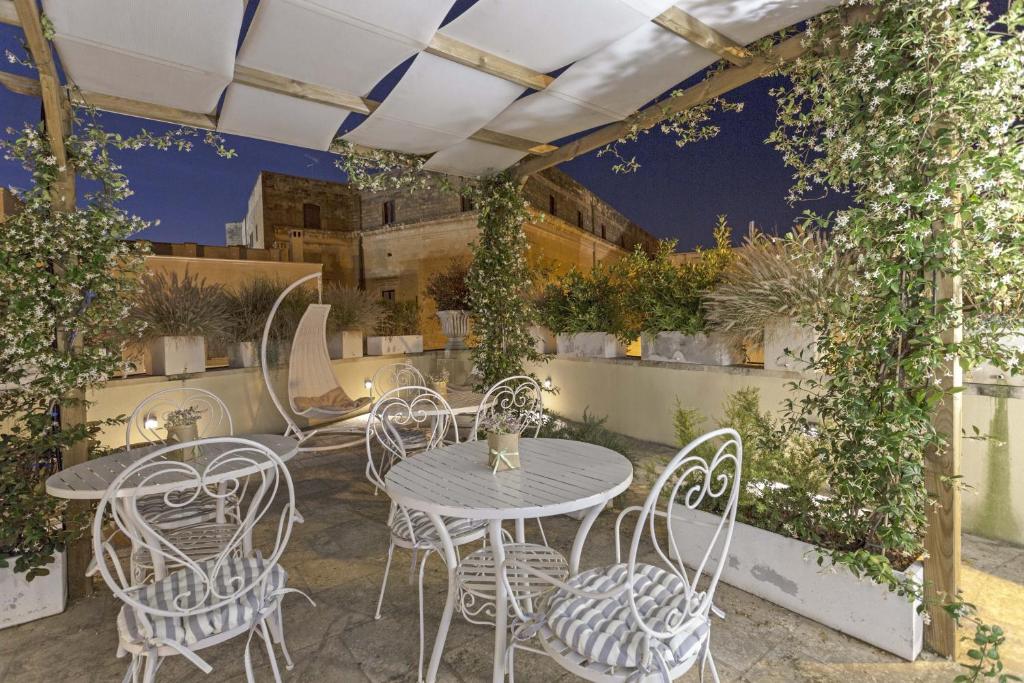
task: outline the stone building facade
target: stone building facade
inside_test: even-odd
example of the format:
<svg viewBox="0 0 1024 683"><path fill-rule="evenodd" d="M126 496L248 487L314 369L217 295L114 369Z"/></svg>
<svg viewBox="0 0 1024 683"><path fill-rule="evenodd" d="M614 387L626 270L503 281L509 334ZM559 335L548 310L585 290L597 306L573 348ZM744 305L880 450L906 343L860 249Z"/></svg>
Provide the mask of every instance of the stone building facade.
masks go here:
<svg viewBox="0 0 1024 683"><path fill-rule="evenodd" d="M425 189L390 192L359 191L351 185L265 172L260 173L249 199L247 214L242 221L225 225L228 248L236 248L274 260L323 264L324 278L399 300L419 300L427 348L443 345L432 302L424 293L429 277L455 259L469 260L478 229L475 208L458 194L441 190L439 176ZM598 261L618 258L639 244L652 249L657 240L561 171L551 169L529 179L523 191L530 205L531 220L525 225L531 265L556 275L576 266L587 268Z"/></svg>

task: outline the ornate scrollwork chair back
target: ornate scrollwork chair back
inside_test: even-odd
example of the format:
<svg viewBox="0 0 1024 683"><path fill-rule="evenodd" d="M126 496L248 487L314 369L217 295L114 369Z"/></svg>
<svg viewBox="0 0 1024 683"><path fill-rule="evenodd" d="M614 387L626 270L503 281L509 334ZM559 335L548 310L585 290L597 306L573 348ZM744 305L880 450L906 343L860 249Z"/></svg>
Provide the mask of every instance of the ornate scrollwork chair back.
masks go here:
<svg viewBox="0 0 1024 683"><path fill-rule="evenodd" d="M196 423L197 430L196 439L214 436L231 436L233 432L233 422L226 405L218 396L204 389L185 387L163 390L153 393L138 404L132 412L127 423L125 439L127 448L131 449L133 442L143 441L149 444L167 444L167 418L170 413L191 409L198 413L199 419Z"/></svg>
<svg viewBox="0 0 1024 683"><path fill-rule="evenodd" d="M371 394L376 400L398 389L403 389L399 394L408 400L415 396L415 389L426 385L425 379L420 371L408 361L381 366L373 375L371 381Z"/></svg>
<svg viewBox="0 0 1024 683"><path fill-rule="evenodd" d="M543 397L541 387L535 379L524 375L509 377L498 382L489 388L481 402L468 440L476 440L479 436L482 424L486 424L489 419L498 414L508 415L513 424L517 425L519 432L536 438L544 418Z"/></svg>

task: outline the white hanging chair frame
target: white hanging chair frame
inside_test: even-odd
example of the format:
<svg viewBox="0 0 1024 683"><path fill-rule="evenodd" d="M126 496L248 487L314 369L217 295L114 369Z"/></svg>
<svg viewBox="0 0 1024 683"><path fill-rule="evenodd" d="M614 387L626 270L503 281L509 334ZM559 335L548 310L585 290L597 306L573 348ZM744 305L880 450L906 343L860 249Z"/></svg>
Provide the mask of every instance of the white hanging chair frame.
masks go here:
<svg viewBox="0 0 1024 683"><path fill-rule="evenodd" d="M274 320L282 304L289 294L310 281L317 280L317 303L311 305L322 305L323 273L314 273L298 279L285 288L278 297L271 309L264 326L260 350L261 369L266 387L276 408L287 424L284 436L297 436L300 451L328 451L363 443L362 430L354 431L350 425L344 425L345 421L368 412L371 404L370 400L354 399L358 406L350 411L339 413L313 408L301 411L295 406L291 393L293 368L290 357L288 369L288 405L284 403L273 387L268 360L269 339ZM332 433L352 433L352 441L316 446L306 445L313 437ZM322 352L329 369L320 378L325 379L334 387L344 391L331 368L325 333L322 339ZM298 418L328 419L324 424L304 428L299 424ZM308 308L293 335L292 351L295 351L294 340L308 313Z"/></svg>

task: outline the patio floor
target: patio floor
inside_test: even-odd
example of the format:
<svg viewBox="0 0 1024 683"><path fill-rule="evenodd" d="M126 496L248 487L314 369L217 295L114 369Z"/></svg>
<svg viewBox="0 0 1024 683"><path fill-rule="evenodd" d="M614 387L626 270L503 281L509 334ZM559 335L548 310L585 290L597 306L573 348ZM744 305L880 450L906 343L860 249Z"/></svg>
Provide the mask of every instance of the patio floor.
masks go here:
<svg viewBox="0 0 1024 683"><path fill-rule="evenodd" d="M363 477L365 451L355 448L326 455L302 455L291 462L299 507L306 521L296 527L283 561L289 573L289 585L307 592L318 603L314 609L296 595L285 598L285 634L297 666L282 677L294 681L416 681L417 647L416 585L409 580L410 555L398 549L381 621L372 619L387 547L386 496L375 496ZM724 584L716 600L728 617L714 622L714 652L723 681L792 682L951 681L959 667L927 655L913 665ZM10 683L37 681L116 681L123 676L128 660L115 659L116 639L114 620L119 604L101 587L95 596L77 601L66 613L0 632L0 680ZM1020 604L1024 550L965 536L964 554L975 566L965 568L965 580L999 601ZM444 681L489 681L493 639L490 629L468 624L454 617L439 678ZM215 669L210 680L244 680L242 637L202 652ZM431 558L426 579L428 648L432 641L447 588L442 561ZM591 531L582 567L611 561L614 514L607 512ZM517 681L575 680L544 657L521 652L517 657ZM205 680L204 675L181 657L173 657L162 665L158 680ZM561 516L544 523L552 544L565 550L570 546L577 523ZM254 642L252 649L258 680L273 680L262 646ZM697 681L693 671L683 681Z"/></svg>

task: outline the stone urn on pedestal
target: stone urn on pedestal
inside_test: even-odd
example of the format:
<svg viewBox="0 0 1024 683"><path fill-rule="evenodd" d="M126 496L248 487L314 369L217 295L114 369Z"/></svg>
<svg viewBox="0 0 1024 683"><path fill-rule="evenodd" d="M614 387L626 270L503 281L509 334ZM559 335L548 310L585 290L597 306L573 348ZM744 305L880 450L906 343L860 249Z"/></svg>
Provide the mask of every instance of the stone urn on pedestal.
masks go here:
<svg viewBox="0 0 1024 683"><path fill-rule="evenodd" d="M447 338L445 350L458 350L466 348L465 339L468 335L469 321L470 316L469 311L463 310L441 310L436 312L443 332Z"/></svg>

